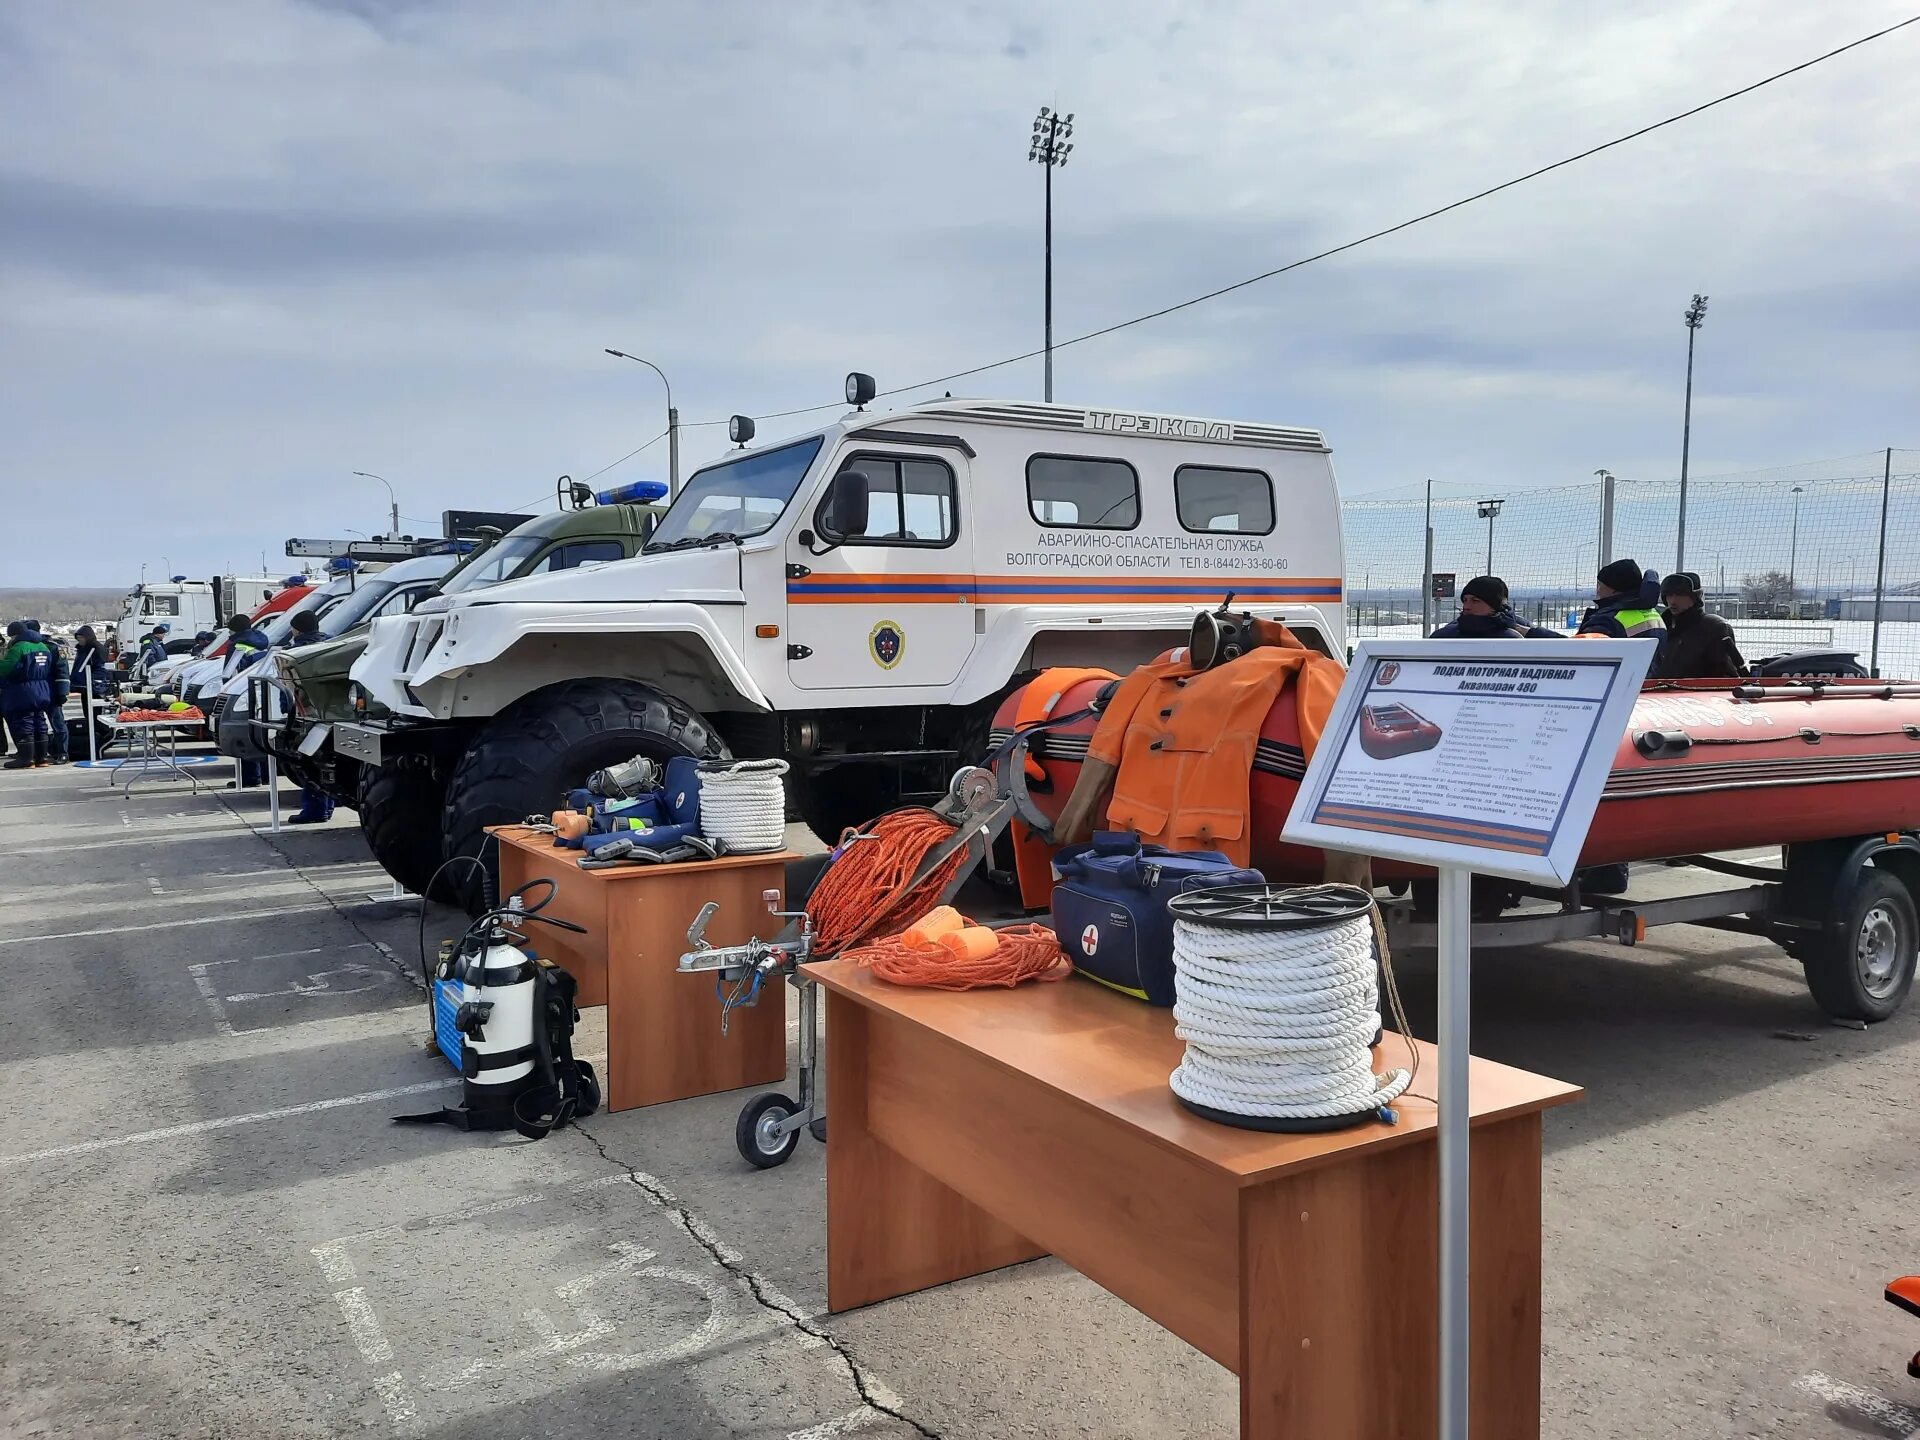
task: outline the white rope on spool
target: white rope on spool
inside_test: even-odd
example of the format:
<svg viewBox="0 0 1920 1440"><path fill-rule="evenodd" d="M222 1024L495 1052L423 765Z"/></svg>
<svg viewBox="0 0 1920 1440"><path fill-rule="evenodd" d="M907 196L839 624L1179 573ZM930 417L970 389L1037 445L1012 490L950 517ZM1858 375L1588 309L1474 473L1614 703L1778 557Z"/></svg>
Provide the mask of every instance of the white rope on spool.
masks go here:
<svg viewBox="0 0 1920 1440"><path fill-rule="evenodd" d="M1310 1120L1357 1116L1386 1105L1407 1089L1413 1076L1406 1068L1375 1075L1370 1047L1381 1022L1370 896L1350 886L1271 890L1270 909L1284 917L1263 927L1257 910L1221 925L1179 916L1182 909L1205 909L1200 897L1266 887L1231 887L1180 897L1175 909L1176 1033L1188 1043L1185 1056L1168 1081L1175 1094L1192 1104L1233 1115L1271 1119ZM1343 891L1348 913L1317 923L1286 903Z"/></svg>
<svg viewBox="0 0 1920 1440"><path fill-rule="evenodd" d="M776 758L700 767L700 809L702 833L710 839L722 841L729 852L746 853L780 850L785 840L785 796L782 778L789 770L787 762Z"/></svg>

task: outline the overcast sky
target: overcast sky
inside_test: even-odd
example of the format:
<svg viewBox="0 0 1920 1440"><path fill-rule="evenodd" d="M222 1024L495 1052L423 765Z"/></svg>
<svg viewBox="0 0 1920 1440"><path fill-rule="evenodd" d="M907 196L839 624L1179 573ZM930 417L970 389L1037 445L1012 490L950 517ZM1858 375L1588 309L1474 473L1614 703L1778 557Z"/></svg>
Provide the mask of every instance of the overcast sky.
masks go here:
<svg viewBox="0 0 1920 1440"><path fill-rule="evenodd" d="M481 0L12 0L0 13L0 584L131 584L140 571L285 570L284 537L382 528L386 474L419 529L448 506L506 507L542 499L562 471L584 477L665 428L658 380L601 347L636 350L667 370L686 421L831 401L851 367L895 385L1032 348L1040 339L1041 175L1025 148L1038 104L1076 112L1076 151L1056 183L1056 333L1069 336L1321 249L1591 145L1903 18L1910 3L1540 3L1293 5L1112 0L1101 3L485 3ZM1920 25L1691 121L1360 250L1056 357L1059 400L1321 427L1349 494L1432 478L1500 488L1677 473L1688 297L1711 293L1695 384L1696 475L1920 442ZM1032 361L968 381L959 392L1038 399L1040 366ZM665 474L664 443L596 482ZM711 427L686 435L687 468L725 446Z"/></svg>

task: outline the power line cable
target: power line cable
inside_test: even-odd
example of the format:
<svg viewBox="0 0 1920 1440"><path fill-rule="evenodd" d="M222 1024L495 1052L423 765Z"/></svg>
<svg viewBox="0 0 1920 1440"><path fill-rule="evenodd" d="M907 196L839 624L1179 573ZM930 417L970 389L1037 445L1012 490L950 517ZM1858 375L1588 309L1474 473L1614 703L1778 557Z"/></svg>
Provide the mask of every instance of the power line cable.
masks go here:
<svg viewBox="0 0 1920 1440"><path fill-rule="evenodd" d="M1910 17L1705 102L1447 204L1322 251L1204 293L1056 343L1053 350L1064 349L1185 310L1395 234L1622 145L1756 91L1920 22L1920 13ZM876 398L890 397L966 378L1042 356L1047 352L1044 347L992 362L952 372L923 381L879 391ZM754 417L763 420L786 418L840 408L843 402L828 402ZM689 422L698 426L725 424L724 420Z"/></svg>
<svg viewBox="0 0 1920 1440"><path fill-rule="evenodd" d="M664 431L642 445L586 476L577 483L588 483L638 455L665 438L670 432ZM528 501L513 505L510 509L519 510L551 497L554 492L550 489Z"/></svg>

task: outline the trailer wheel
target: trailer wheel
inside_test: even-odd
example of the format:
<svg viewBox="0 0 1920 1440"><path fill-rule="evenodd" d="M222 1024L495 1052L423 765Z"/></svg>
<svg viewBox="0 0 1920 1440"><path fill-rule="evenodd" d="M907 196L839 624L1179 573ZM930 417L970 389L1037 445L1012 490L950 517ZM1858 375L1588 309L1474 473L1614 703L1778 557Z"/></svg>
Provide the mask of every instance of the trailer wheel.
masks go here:
<svg viewBox="0 0 1920 1440"><path fill-rule="evenodd" d="M1816 1003L1830 1018L1874 1022L1886 1019L1898 1010L1912 985L1920 946L1920 925L1911 893L1894 875L1870 868L1863 871L1838 922L1810 949L1803 960L1808 986Z"/></svg>
<svg viewBox="0 0 1920 1440"><path fill-rule="evenodd" d="M478 913L497 881L497 848L488 844L487 827L520 823L529 815L551 813L568 790L581 786L592 771L642 754L659 761L680 756L725 759L727 748L700 714L679 700L656 689L630 681L587 679L568 681L524 697L487 724L460 760L447 789L441 825L445 858L464 855L480 858L487 868L485 885L474 866L455 867L469 913Z"/></svg>
<svg viewBox="0 0 1920 1440"><path fill-rule="evenodd" d="M440 816L446 784L436 777L430 760L421 754L395 757L379 768L364 767L357 807L363 834L378 864L407 890L443 903L456 903L460 893L451 872L434 877L441 864L439 840Z"/></svg>
<svg viewBox="0 0 1920 1440"><path fill-rule="evenodd" d="M798 1111L797 1103L783 1094L771 1093L756 1097L742 1109L736 1123L736 1145L743 1158L758 1169L777 1168L790 1158L798 1144L799 1129L777 1136L773 1129Z"/></svg>

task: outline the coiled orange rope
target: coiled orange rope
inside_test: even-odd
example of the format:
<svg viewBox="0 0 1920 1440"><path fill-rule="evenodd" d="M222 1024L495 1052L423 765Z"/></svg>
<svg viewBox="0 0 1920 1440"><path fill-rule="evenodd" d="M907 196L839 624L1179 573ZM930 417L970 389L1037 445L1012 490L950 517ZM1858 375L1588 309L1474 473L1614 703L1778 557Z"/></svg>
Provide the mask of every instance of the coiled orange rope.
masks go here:
<svg viewBox="0 0 1920 1440"><path fill-rule="evenodd" d="M877 838L847 842L838 857L823 872L806 906L815 926L815 953L824 959L867 937L892 935L924 915L947 884L959 874L966 861L966 851L958 851L911 891L906 888L916 870L935 848L954 834L953 826L928 810L906 809L889 813L865 827L864 832Z"/></svg>
<svg viewBox="0 0 1920 1440"><path fill-rule="evenodd" d="M973 925L950 907L939 907L901 934L849 950L846 958L894 984L961 991L992 986L1009 988L1030 979L1059 980L1071 972L1070 963L1052 931L1043 925L1025 924L997 931Z"/></svg>

